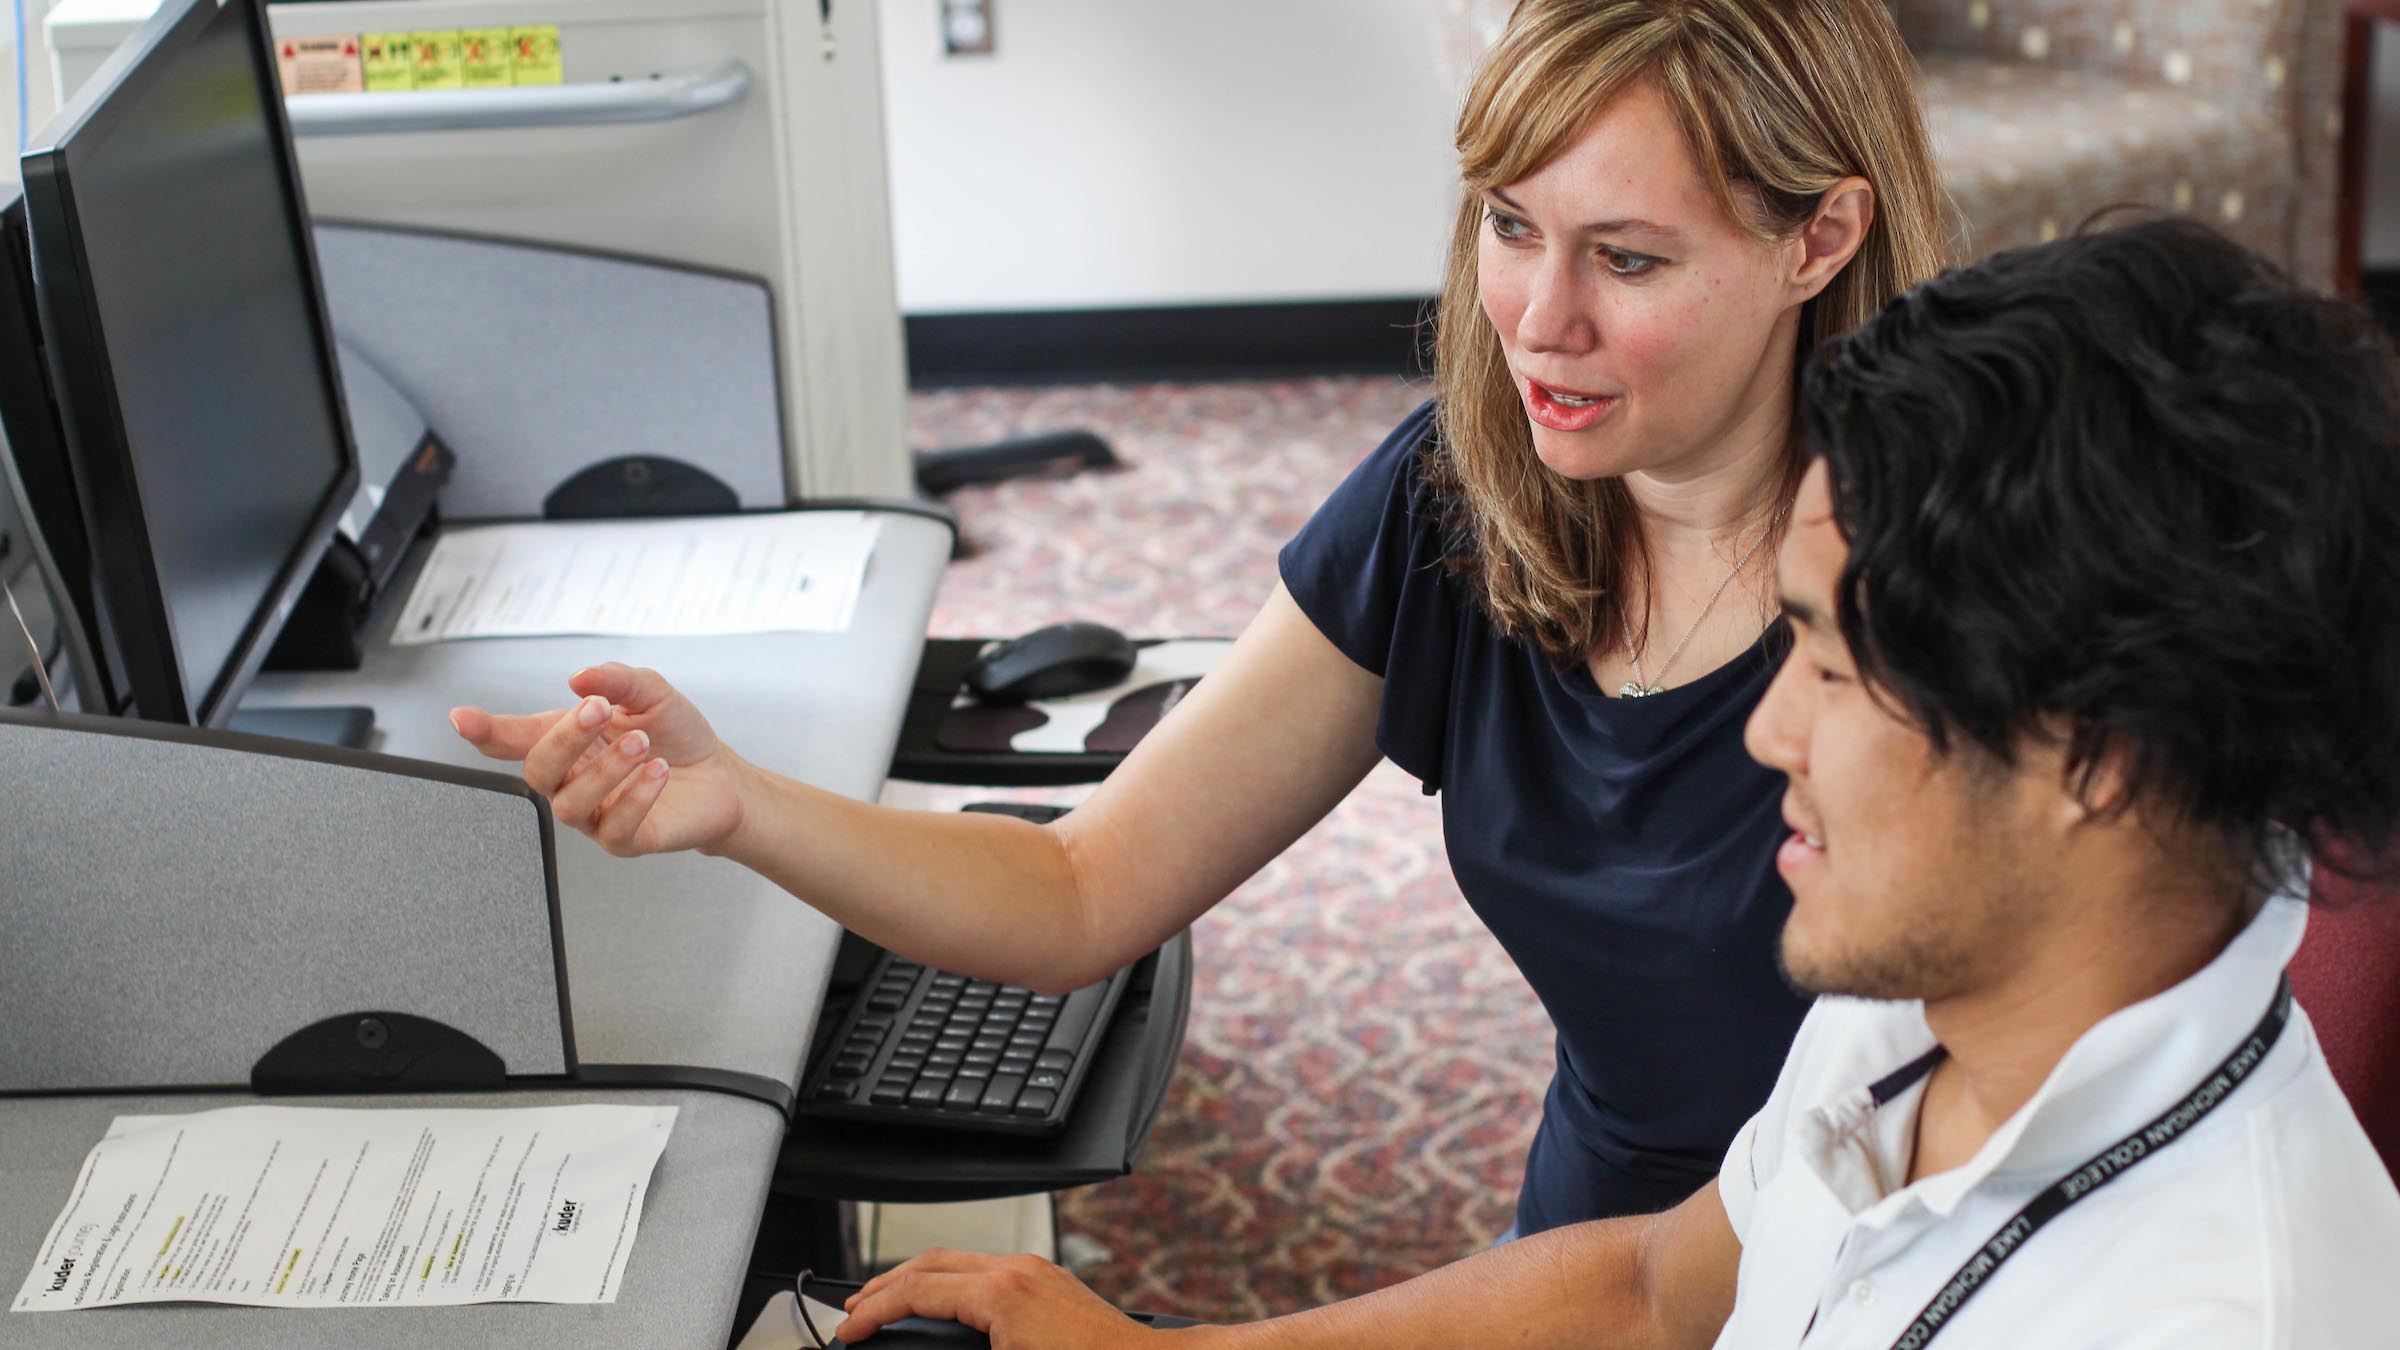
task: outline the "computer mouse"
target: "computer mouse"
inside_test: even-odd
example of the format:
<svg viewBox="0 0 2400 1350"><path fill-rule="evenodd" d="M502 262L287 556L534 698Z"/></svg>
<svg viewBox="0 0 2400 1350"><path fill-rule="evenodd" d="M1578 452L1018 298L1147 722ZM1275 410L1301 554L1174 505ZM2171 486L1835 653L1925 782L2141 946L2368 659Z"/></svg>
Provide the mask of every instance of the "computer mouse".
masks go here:
<svg viewBox="0 0 2400 1350"><path fill-rule="evenodd" d="M991 1343L986 1334L960 1323L916 1317L908 1317L892 1322L858 1344L859 1350L990 1350Z"/></svg>
<svg viewBox="0 0 2400 1350"><path fill-rule="evenodd" d="M960 1323L910 1316L893 1322L857 1344L857 1350L989 1350L991 1343L987 1334ZM1164 1329L1183 1329L1205 1325L1189 1318L1145 1313L1133 1313L1128 1316L1137 1324Z"/></svg>
<svg viewBox="0 0 2400 1350"><path fill-rule="evenodd" d="M967 689L983 702L1018 703L1033 699L1064 697L1105 688L1122 681L1132 671L1138 655L1134 644L1119 631L1097 623L1067 622L1040 628L987 649L968 666L962 678Z"/></svg>

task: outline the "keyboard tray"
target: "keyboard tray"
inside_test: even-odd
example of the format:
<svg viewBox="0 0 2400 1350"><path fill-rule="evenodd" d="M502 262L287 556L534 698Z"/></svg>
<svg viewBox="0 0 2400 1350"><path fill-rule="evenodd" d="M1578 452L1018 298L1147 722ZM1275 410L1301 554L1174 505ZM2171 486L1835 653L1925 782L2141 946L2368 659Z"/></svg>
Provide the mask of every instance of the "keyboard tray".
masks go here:
<svg viewBox="0 0 2400 1350"><path fill-rule="evenodd" d="M1135 1166L1164 1101L1181 1049L1189 1006L1193 950L1187 931L1130 967L1129 982L1064 1129L1050 1137L899 1129L870 1122L799 1116L792 1121L771 1188L779 1196L907 1203L959 1201L1060 1190L1125 1175ZM837 970L856 954L854 979L865 976L879 950L851 936ZM828 1051L847 1005L837 1003L826 1012Z"/></svg>

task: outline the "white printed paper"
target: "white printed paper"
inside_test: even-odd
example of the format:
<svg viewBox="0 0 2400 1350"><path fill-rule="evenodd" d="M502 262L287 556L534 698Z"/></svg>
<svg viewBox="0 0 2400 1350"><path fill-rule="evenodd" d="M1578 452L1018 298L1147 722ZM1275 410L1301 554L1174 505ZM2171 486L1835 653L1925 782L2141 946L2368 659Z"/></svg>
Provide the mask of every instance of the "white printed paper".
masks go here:
<svg viewBox="0 0 2400 1350"><path fill-rule="evenodd" d="M694 637L785 631L842 631L851 621L881 523L868 513L823 511L629 521L582 521L452 528L442 531L400 615L391 641L400 646L455 639L585 634Z"/></svg>
<svg viewBox="0 0 2400 1350"><path fill-rule="evenodd" d="M677 1114L674 1107L587 1104L553 1107L444 1110L243 1106L187 1115L118 1117L88 1157L11 1310L20 1313L174 1301L282 1307L434 1306L490 1302L613 1303L635 1243L644 1196Z"/></svg>

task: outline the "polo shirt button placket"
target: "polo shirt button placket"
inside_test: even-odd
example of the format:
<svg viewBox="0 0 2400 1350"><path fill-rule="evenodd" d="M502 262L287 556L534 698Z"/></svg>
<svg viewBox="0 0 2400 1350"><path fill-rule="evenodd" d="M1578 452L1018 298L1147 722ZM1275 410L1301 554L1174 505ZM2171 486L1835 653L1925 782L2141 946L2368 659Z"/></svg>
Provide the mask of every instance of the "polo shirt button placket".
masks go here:
<svg viewBox="0 0 2400 1350"><path fill-rule="evenodd" d="M1875 1302L1876 1292L1872 1279L1862 1277L1856 1280L1850 1285L1849 1294L1852 1303L1861 1308L1869 1307Z"/></svg>

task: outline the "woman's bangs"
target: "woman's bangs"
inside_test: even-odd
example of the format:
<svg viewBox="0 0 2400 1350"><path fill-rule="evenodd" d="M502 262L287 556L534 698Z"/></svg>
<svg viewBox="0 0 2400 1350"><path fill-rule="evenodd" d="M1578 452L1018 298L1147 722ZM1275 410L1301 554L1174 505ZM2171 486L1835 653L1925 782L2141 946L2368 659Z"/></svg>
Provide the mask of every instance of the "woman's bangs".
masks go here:
<svg viewBox="0 0 2400 1350"><path fill-rule="evenodd" d="M1565 151L1609 99L1635 80L1647 64L1656 45L1656 35L1645 28L1602 37L1572 30L1544 36L1515 51L1505 40L1478 74L1462 111L1457 139L1461 177L1468 190L1476 192L1522 180Z"/></svg>

